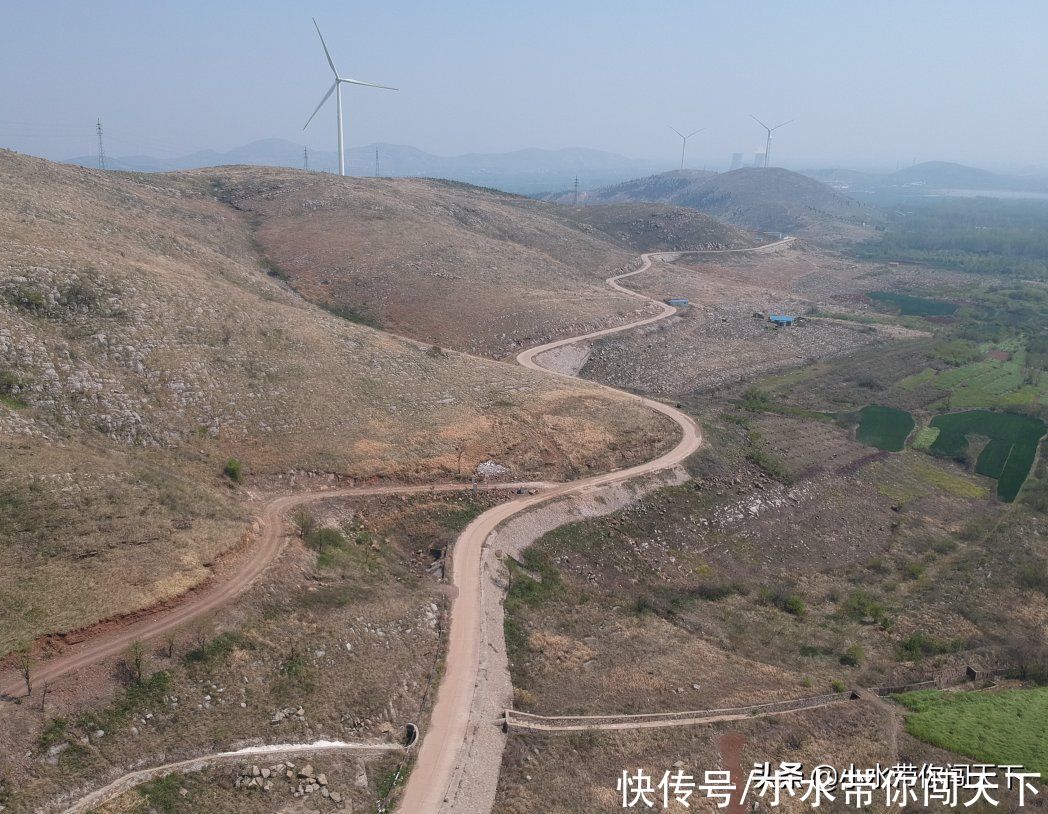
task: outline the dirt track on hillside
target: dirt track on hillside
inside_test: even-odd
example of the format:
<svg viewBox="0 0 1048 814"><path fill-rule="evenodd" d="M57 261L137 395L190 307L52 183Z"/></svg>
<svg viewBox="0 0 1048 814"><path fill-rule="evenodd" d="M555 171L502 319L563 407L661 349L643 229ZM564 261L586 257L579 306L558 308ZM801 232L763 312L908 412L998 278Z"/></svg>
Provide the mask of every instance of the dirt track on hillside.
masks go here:
<svg viewBox="0 0 1048 814"><path fill-rule="evenodd" d="M445 675L440 685L429 724L398 809L409 814L431 814L452 810L459 814L489 811L491 800L472 798L462 799L450 795L450 786L458 766L471 755L470 743L477 729L470 729L470 713L480 679L480 650L483 640L484 617L481 563L484 543L496 528L512 517L551 500L646 476L676 467L702 446L702 430L690 416L667 404L631 394L627 396L667 417L681 428L681 438L671 450L646 463L561 485L536 495L519 498L493 508L474 520L462 533L454 545L452 580L458 591L452 607ZM549 370L540 363L539 356L559 348L647 325L671 317L678 309L621 286L618 281L650 269L653 259L672 252L644 254L641 268L609 278L607 284L633 297L653 302L661 308L658 314L630 324L544 344L518 354L517 362L525 367L569 378L570 374ZM489 772L497 778L499 755L488 753L475 757L469 773ZM787 241L743 251L762 251ZM620 396L627 395L611 387L604 388Z"/></svg>
<svg viewBox="0 0 1048 814"><path fill-rule="evenodd" d="M241 567L233 571L228 579L216 582L210 588L187 596L183 601L164 607L156 613L137 616L125 624L118 621L104 627L101 633L78 644L68 646L59 656L33 665L31 675L33 686L40 686L107 658L122 654L133 642L151 639L201 617L225 605L252 585L283 550L286 540L285 519L291 510L302 505L330 498L417 494L436 492L464 491L470 487L460 483L404 485L335 489L281 496L265 504L258 519L262 529L257 542L242 560ZM0 699L11 699L26 695L22 678L10 672L0 675ZM482 487L486 489L545 488L551 484L529 482L504 484Z"/></svg>
<svg viewBox="0 0 1048 814"><path fill-rule="evenodd" d="M675 468L701 447L704 438L697 423L688 415L667 404L598 385L619 398L631 399L671 419L681 430L681 438L673 448L647 463L563 484L506 484L495 488L511 488L518 485L547 487L532 495L525 495L489 509L466 527L455 542L452 552L452 584L457 589L451 611L446 669L419 753L399 804L399 810L413 814L447 811L448 791L456 768L471 751L470 715L479 680L480 651L484 621L481 564L485 541L502 523L540 504L614 485ZM250 586L273 561L284 547L284 519L293 507L328 498L457 490L464 486L457 484L364 487L282 496L267 503L262 514L263 533L250 559L229 580L159 615L146 618L69 649L56 658L34 668L34 683L46 682L123 651L134 641L152 638L222 606ZM648 270L655 258L680 252L644 254L642 267L606 280L613 289L660 306L660 313L633 323L545 344L520 353L516 362L527 368L571 379L571 374L549 370L538 361L540 356L557 348L640 327L672 316L678 309L621 286L618 281ZM0 685L0 697L15 697L23 688L17 676L10 675ZM490 800L463 800L455 812L489 810ZM720 251L766 251L791 241L787 240L750 249ZM493 754L493 765L482 766L497 778L500 757Z"/></svg>

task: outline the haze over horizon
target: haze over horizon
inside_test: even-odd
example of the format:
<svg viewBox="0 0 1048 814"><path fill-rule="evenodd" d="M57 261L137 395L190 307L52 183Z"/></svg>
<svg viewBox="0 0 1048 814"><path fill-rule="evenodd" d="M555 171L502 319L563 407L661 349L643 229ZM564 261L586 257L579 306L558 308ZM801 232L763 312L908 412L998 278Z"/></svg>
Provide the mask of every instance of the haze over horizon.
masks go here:
<svg viewBox="0 0 1048 814"><path fill-rule="evenodd" d="M402 88L398 94L351 87L344 94L347 147L377 142L410 145L438 155L584 146L675 166L680 141L668 128L708 128L689 144L689 167L725 168L733 152L753 153L764 141L751 113L771 123L798 120L775 134L772 163L793 168L834 165L890 169L913 161L948 160L994 168L1044 167L1040 133L1048 126L1048 110L1034 105L1046 67L1039 36L1048 24L1048 6L1026 0L1002 6L929 2L916 7L895 0L863 8L813 0L786 8L747 1L719 8L674 1L659 9L580 2L565 8L543 0L524 10L493 4L454 1L436 12L416 2L399 7L347 6L327 1L294 10L274 3L229 2L220 16L196 0L175 9L106 2L88 6L60 1L46 20L28 7L8 9L1 39L0 66L21 81L0 86L0 146L57 160L94 152L94 121L101 117L109 154L171 157L205 149L224 151L258 139L282 138L330 153L334 148L334 107L330 101L304 133L301 126L329 86L330 74L309 16L315 13L342 74ZM977 58L989 47L994 60Z"/></svg>

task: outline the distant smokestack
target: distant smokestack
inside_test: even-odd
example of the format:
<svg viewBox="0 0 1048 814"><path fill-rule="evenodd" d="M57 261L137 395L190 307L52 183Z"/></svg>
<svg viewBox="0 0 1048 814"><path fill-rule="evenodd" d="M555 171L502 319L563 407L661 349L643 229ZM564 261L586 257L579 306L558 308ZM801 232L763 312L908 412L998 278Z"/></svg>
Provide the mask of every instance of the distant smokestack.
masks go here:
<svg viewBox="0 0 1048 814"><path fill-rule="evenodd" d="M754 161L752 166L757 167L763 167L765 159L765 151L759 151L754 153Z"/></svg>
<svg viewBox="0 0 1048 814"><path fill-rule="evenodd" d="M737 152L733 153L731 163L730 169L734 170L738 169L742 167L744 153Z"/></svg>

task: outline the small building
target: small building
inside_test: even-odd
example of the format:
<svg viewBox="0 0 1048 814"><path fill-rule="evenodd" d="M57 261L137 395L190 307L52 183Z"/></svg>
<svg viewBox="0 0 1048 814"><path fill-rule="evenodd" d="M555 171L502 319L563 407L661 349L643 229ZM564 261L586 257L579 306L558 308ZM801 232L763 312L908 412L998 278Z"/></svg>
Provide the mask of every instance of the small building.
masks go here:
<svg viewBox="0 0 1048 814"><path fill-rule="evenodd" d="M773 314L769 316L769 321L777 327L793 326L796 321L796 317L787 315L777 315Z"/></svg>
<svg viewBox="0 0 1048 814"><path fill-rule="evenodd" d="M669 298L665 301L668 305L676 307L685 307L689 305L689 301L687 298L677 297L672 297L674 298Z"/></svg>

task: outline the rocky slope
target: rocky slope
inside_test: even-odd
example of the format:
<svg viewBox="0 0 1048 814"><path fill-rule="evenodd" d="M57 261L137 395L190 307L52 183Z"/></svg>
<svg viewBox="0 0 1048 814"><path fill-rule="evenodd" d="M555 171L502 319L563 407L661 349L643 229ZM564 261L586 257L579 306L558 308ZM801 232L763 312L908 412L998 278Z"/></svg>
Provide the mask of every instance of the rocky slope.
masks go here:
<svg viewBox="0 0 1048 814"><path fill-rule="evenodd" d="M245 512L236 481L264 487L291 471L329 472L353 477L446 478L492 457L522 476L563 477L584 468L622 465L663 440L664 428L644 411L611 400L590 387L410 342L340 318L305 302L277 277L254 241L249 217L226 203L228 196L212 179L102 173L3 152L0 157L0 546L6 558L0 581L0 653L33 634L74 628L178 594L210 575L218 557L240 539ZM366 251L355 259L363 268L382 258ZM240 472L221 475L229 459L240 461Z"/></svg>

